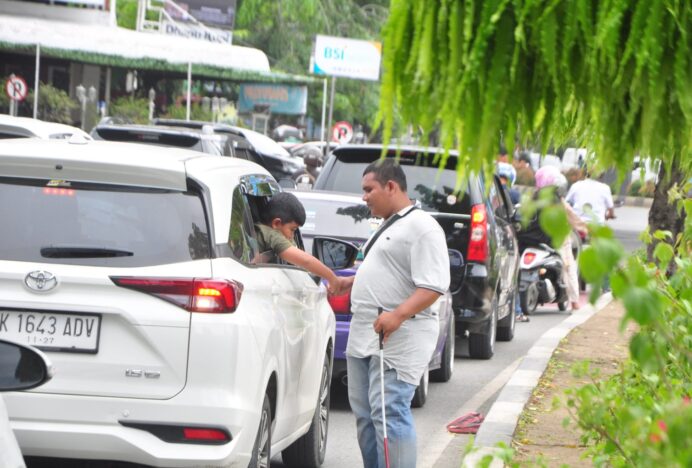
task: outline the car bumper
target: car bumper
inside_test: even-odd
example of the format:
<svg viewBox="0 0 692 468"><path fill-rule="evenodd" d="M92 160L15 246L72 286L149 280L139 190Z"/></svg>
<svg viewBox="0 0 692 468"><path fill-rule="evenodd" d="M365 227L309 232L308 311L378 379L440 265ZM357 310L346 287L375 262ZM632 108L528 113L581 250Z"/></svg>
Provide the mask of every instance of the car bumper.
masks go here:
<svg viewBox="0 0 692 468"><path fill-rule="evenodd" d="M5 397L11 415L11 425L24 455L29 456L102 460L115 460L156 466L177 467L204 466L219 466L246 467L249 463L259 416L254 412L237 405L226 395L211 393L203 396L182 393L169 400L145 400L46 394L8 393ZM120 421L177 425L214 427L227 430L233 440L222 445L207 445L165 442L148 431L123 426ZM50 423L42 419L43 415L50 415Z"/></svg>

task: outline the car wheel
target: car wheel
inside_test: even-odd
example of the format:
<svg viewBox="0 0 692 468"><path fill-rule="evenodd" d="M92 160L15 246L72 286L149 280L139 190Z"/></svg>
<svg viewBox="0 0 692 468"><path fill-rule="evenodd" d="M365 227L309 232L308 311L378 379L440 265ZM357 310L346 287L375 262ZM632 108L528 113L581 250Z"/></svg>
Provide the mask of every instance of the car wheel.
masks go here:
<svg viewBox="0 0 692 468"><path fill-rule="evenodd" d="M520 302L522 310L525 315L529 315L535 311L537 307L538 303L538 289L536 284L532 282L525 291L520 294Z"/></svg>
<svg viewBox="0 0 692 468"><path fill-rule="evenodd" d="M428 393L429 381L429 373L427 369L426 369L416 390L412 399L411 404L411 408L420 408L424 406L426 402Z"/></svg>
<svg viewBox="0 0 692 468"><path fill-rule="evenodd" d="M469 354L472 359L489 359L493 356L495 344L497 324L497 300L495 297L491 306L491 317L486 323L482 332L480 333L469 333Z"/></svg>
<svg viewBox="0 0 692 468"><path fill-rule="evenodd" d="M515 307L517 298L516 297L516 292L513 292L512 299L509 305L510 310L507 316L502 319L498 321L497 340L502 341L511 341L514 336L516 317Z"/></svg>
<svg viewBox="0 0 692 468"><path fill-rule="evenodd" d="M325 354L322 371L317 405L309 431L288 447L282 451L282 459L285 465L292 467L318 468L323 463L325 456L328 431L330 399L331 361L329 354Z"/></svg>
<svg viewBox="0 0 692 468"><path fill-rule="evenodd" d="M261 412L260 422L250 462L247 468L267 468L270 466L271 452L271 408L268 395L265 394Z"/></svg>
<svg viewBox="0 0 692 468"><path fill-rule="evenodd" d="M454 368L455 350L455 343L456 339L455 330L455 318L452 316L449 321L450 323L448 329L441 360L441 367L430 372L430 380L437 382L446 382L450 380L452 376Z"/></svg>

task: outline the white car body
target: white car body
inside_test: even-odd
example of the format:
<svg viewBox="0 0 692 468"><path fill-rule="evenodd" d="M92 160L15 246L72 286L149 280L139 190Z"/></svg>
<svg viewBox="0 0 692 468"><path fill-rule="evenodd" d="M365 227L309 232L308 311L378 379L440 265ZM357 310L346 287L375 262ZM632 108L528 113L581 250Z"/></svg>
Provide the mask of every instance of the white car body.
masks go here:
<svg viewBox="0 0 692 468"><path fill-rule="evenodd" d="M74 135L79 135L88 140L92 139L88 134L79 128L65 124L53 122L49 122L26 117L18 117L0 114L0 137L5 138L30 138L53 139L68 139Z"/></svg>
<svg viewBox="0 0 692 468"><path fill-rule="evenodd" d="M248 466L257 437L265 394L272 404L271 453L280 452L310 431L324 391L324 361L330 371L336 323L323 286L302 269L280 265L256 265L234 259L231 253L232 215L238 207L241 181L253 180L276 185L266 169L246 161L202 155L197 152L125 143L12 140L0 146L0 194L8 177L49 181L43 191L66 189L67 196L96 207L91 213L99 219L60 220L94 229L96 245L103 246L123 240L112 232L134 212L135 207L115 211L101 199L86 199L102 195L84 184L98 184L99 189L116 185L130 196L129 187L155 188L169 197L187 197L185 190L199 195L183 199L203 204L207 223L211 257L164 263L126 264L139 256L137 251L80 264L80 259L51 258L25 261L0 249L0 311L17 311L66 320L65 313L84 315L85 324L100 316L100 332L96 336L96 352L66 352L40 346L56 367L55 377L39 389L4 394L12 426L24 455L50 457L114 460L157 466ZM182 278L190 284L195 277L242 283L242 294L233 313L192 312L149 293L115 285L114 277ZM187 434L187 428L212 428L230 435L230 442L202 444L191 440L167 442L155 434L162 426ZM177 223L154 233L132 231L132 238L143 242L142 234L156 235L156 245L164 245ZM177 205L168 211L168 203L148 221L155 227L180 211ZM202 307L206 298L194 283L186 303ZM186 248L193 257L197 233L194 223ZM55 286L48 291L37 290L36 272L46 273L38 279ZM12 209L2 205L9 200L0 196L0 215ZM65 324L60 340L67 340Z"/></svg>

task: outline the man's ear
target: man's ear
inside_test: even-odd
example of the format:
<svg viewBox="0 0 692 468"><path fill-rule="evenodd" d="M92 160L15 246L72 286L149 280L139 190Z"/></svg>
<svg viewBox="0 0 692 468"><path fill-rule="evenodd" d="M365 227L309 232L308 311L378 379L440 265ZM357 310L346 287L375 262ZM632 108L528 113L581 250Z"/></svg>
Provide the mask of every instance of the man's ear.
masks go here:
<svg viewBox="0 0 692 468"><path fill-rule="evenodd" d="M280 229L283 224L282 220L279 218L276 218L272 219L270 224L273 229Z"/></svg>

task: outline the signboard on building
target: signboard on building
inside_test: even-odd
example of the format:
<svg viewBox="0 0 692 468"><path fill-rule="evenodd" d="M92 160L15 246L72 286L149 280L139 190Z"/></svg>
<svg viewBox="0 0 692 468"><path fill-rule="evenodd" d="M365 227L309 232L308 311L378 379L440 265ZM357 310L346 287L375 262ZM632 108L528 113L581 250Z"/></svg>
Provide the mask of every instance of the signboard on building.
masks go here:
<svg viewBox="0 0 692 468"><path fill-rule="evenodd" d="M294 86L279 84L241 84L238 103L238 112L243 113L251 112L258 106L265 107L269 107L270 112L278 114L295 115L302 115L306 113L307 109L307 86Z"/></svg>
<svg viewBox="0 0 692 468"><path fill-rule="evenodd" d="M214 28L204 27L191 23L173 22L165 20L162 20L161 25L162 29L165 34L173 35L204 40L212 42L225 43L232 44L232 31Z"/></svg>
<svg viewBox="0 0 692 468"><path fill-rule="evenodd" d="M236 7L236 0L175 0L175 2L180 9L174 7L166 4L166 12L176 21L183 22L188 20L187 15L189 15L205 25L228 30L232 30L234 26Z"/></svg>
<svg viewBox="0 0 692 468"><path fill-rule="evenodd" d="M379 80L381 57L381 43L377 42L318 35L315 41L315 48L312 60L311 72L316 74L376 81Z"/></svg>

